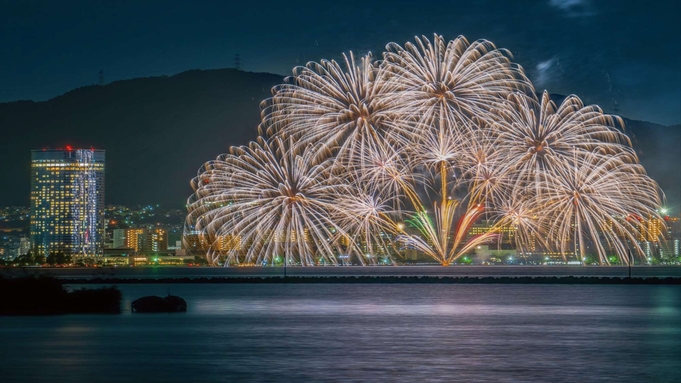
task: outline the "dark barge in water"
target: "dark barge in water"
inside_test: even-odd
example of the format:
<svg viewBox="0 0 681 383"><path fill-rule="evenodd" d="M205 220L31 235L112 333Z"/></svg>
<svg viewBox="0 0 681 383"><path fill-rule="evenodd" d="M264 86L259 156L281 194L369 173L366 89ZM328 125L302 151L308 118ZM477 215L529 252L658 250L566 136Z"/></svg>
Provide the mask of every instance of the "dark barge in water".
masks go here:
<svg viewBox="0 0 681 383"><path fill-rule="evenodd" d="M132 302L131 307L132 313L162 313L183 312L187 312L187 303L182 297L169 295L167 297L149 296L142 297Z"/></svg>

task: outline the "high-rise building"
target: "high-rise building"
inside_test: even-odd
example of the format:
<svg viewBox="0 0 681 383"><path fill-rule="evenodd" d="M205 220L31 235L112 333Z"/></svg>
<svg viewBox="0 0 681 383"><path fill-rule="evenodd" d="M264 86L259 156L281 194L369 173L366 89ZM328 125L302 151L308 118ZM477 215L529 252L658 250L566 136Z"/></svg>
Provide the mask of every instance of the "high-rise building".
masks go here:
<svg viewBox="0 0 681 383"><path fill-rule="evenodd" d="M52 253L61 252L75 256L101 256L103 252L104 228L104 194L105 154L104 150L86 149L72 149L68 147L63 150L32 150L31 175L30 216L30 233L31 247L34 254L41 254L47 257Z"/></svg>

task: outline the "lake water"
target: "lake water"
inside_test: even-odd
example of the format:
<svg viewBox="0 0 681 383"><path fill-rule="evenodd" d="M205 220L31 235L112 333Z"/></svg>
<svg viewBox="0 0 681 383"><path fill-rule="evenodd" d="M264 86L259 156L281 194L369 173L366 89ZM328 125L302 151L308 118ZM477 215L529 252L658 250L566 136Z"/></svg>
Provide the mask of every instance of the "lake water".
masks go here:
<svg viewBox="0 0 681 383"><path fill-rule="evenodd" d="M123 315L75 315L40 317L0 317L0 377L1 382L446 382L681 382L681 286L490 285L330 284L299 285L277 284L214 284L148 285L120 285L125 297ZM165 295L169 292L187 299L189 312L177 314L129 314L130 301L144 295Z"/></svg>

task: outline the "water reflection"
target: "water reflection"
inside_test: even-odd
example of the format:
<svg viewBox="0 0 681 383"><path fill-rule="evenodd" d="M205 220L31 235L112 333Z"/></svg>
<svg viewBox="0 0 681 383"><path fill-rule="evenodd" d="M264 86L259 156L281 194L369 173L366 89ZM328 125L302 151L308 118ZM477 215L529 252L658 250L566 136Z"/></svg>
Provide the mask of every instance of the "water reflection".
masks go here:
<svg viewBox="0 0 681 383"><path fill-rule="evenodd" d="M209 285L123 285L125 314L15 318L0 318L0 366L4 381L161 381L166 382L239 381L277 382L296 381L335 382L493 381L504 382L530 381L575 382L681 381L681 289L673 286L408 285ZM167 290L188 300L189 308L187 314L130 315L129 302L145 294L166 295Z"/></svg>

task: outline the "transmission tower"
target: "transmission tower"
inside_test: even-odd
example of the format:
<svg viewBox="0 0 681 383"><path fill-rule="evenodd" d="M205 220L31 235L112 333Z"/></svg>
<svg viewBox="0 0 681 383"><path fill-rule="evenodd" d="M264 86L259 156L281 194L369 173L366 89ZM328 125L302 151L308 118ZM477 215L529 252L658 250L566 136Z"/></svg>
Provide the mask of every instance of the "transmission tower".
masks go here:
<svg viewBox="0 0 681 383"><path fill-rule="evenodd" d="M99 72L99 76L98 83L100 86L104 85L104 71L100 69Z"/></svg>
<svg viewBox="0 0 681 383"><path fill-rule="evenodd" d="M234 68L238 70L242 69L241 68L241 63L240 54L236 53L238 54L235 54L234 63Z"/></svg>

